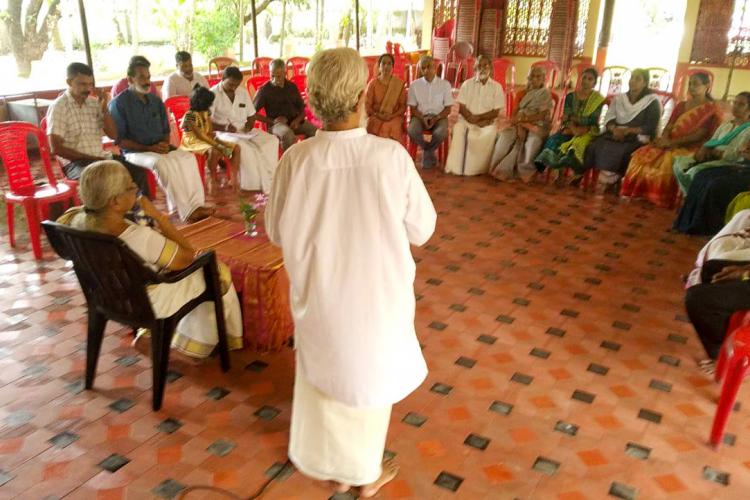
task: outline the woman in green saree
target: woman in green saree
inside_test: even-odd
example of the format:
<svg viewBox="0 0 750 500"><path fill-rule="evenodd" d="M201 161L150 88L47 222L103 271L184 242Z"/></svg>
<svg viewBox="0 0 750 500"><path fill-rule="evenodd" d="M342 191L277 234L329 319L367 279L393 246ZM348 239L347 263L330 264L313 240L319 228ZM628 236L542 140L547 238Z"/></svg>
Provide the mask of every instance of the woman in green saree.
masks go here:
<svg viewBox="0 0 750 500"><path fill-rule="evenodd" d="M598 78L598 72L593 68L588 68L582 72L580 89L567 94L564 102L562 126L559 131L548 138L542 151L535 159L535 165L540 172L546 168L558 170L563 168L570 167L579 175L583 170L583 162L585 149L598 132L598 122L605 98L593 88Z"/></svg>

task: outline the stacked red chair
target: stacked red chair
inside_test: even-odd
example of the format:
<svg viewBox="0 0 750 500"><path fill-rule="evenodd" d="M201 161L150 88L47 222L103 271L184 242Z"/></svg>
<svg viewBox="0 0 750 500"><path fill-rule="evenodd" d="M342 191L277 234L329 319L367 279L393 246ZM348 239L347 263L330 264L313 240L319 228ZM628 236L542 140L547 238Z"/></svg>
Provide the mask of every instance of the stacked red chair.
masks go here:
<svg viewBox="0 0 750 500"><path fill-rule="evenodd" d="M7 179L7 191L4 187L3 195L6 206L6 212L10 245L15 248L14 217L15 205L23 206L27 220L34 257L38 260L42 258L40 235L40 221L49 218L49 204L60 202L67 208L76 202L76 190L70 184L58 181L53 173L47 139L41 129L30 123L13 121L0 123L0 157ZM35 183L28 154L26 141L28 136L32 136L37 142L43 169L47 182L41 184Z"/></svg>

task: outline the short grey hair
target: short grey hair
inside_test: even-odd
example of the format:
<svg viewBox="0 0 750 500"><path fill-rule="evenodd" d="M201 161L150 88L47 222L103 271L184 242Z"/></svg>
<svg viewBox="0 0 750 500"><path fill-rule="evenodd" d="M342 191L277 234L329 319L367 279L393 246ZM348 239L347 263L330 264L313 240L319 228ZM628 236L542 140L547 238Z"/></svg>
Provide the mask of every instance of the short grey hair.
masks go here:
<svg viewBox="0 0 750 500"><path fill-rule="evenodd" d="M105 208L111 199L127 191L133 184L132 178L128 171L121 163L111 160L101 160L93 163L86 167L81 175L79 182L79 195L87 212L96 212Z"/></svg>
<svg viewBox="0 0 750 500"><path fill-rule="evenodd" d="M307 74L307 90L309 98L309 104L313 111L323 122L332 123L343 120L354 111L367 82L368 70L364 61L354 49L348 48L337 48L318 52L309 63Z"/></svg>
<svg viewBox="0 0 750 500"><path fill-rule="evenodd" d="M484 60L488 60L490 63L490 75L493 75L494 71L494 66L492 63L492 58L486 55L478 55L476 59L474 69L475 67L475 72L479 70L478 69L480 62Z"/></svg>
<svg viewBox="0 0 750 500"><path fill-rule="evenodd" d="M420 57L419 62L419 69L423 69L428 62L433 62L434 64L434 59L432 56L428 55L424 55Z"/></svg>
<svg viewBox="0 0 750 500"><path fill-rule="evenodd" d="M270 70L272 71L279 68L284 69L286 68L286 63L283 59L279 58L275 59L270 62Z"/></svg>

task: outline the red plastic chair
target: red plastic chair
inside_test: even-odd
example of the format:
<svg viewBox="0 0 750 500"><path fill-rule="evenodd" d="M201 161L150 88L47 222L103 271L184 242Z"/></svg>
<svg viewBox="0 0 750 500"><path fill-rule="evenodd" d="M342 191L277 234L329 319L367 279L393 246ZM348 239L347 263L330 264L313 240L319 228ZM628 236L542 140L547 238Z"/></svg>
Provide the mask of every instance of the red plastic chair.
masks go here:
<svg viewBox="0 0 750 500"><path fill-rule="evenodd" d="M558 76L560 76L560 68L558 64L550 60L543 60L535 62L531 65L531 68L540 67L545 70L545 86L552 88L557 84L563 83L561 82L557 82Z"/></svg>
<svg viewBox="0 0 750 500"><path fill-rule="evenodd" d="M172 96L164 102L167 111L175 122L179 140L182 141L183 132L181 124L182 119L190 107L189 97L185 96ZM205 190L205 170L206 158L204 154L195 154L198 164L198 170L204 188Z"/></svg>
<svg viewBox="0 0 750 500"><path fill-rule="evenodd" d="M378 68L376 67L379 56L363 56L362 58L367 65L368 69L368 82L375 78L377 74Z"/></svg>
<svg viewBox="0 0 750 500"><path fill-rule="evenodd" d="M625 92L629 87L630 69L623 66L608 66L602 70L598 88L599 92L605 95L611 95Z"/></svg>
<svg viewBox="0 0 750 500"><path fill-rule="evenodd" d="M270 64L273 59L268 57L258 57L253 60L252 65L252 72L253 76L264 76L270 78Z"/></svg>
<svg viewBox="0 0 750 500"><path fill-rule="evenodd" d="M290 82L294 83L297 87L302 97L305 104L305 119L314 125L319 128L322 126L320 122L311 110L309 106L309 99L307 91L306 80L306 75L298 75L290 78Z"/></svg>
<svg viewBox="0 0 750 500"><path fill-rule="evenodd" d="M14 210L16 204L23 206L28 224L34 257L38 260L42 258L40 235L40 220L48 219L50 203L63 202L66 208L76 201L76 191L70 184L57 181L52 169L48 144L45 134L37 127L27 122L0 122L0 156L8 181L8 191L3 192L6 208L9 239L11 247L15 247L14 222ZM26 141L29 135L33 136L37 141L42 164L47 180L44 184L36 185L31 170Z"/></svg>
<svg viewBox="0 0 750 500"><path fill-rule="evenodd" d="M720 352L715 375L716 381L723 384L710 436L710 444L717 449L721 443L729 416L735 403L736 397L743 379L747 375L750 368L750 311L740 311L733 315L727 330L728 334L723 344Z"/></svg>
<svg viewBox="0 0 750 500"><path fill-rule="evenodd" d="M575 76L575 85L574 90L576 91L580 90L581 84L581 77L584 71L590 68L595 68L595 66L591 64L587 63L578 63L572 67L568 76L568 82L572 82ZM596 81L595 84L596 87Z"/></svg>
<svg viewBox="0 0 750 500"><path fill-rule="evenodd" d="M264 85L271 79L266 76L252 76L247 79L246 86L249 94L254 97L255 93Z"/></svg>
<svg viewBox="0 0 750 500"><path fill-rule="evenodd" d="M445 140L438 146L437 153L438 161L444 166L447 158L448 150L448 146L451 140L450 127L449 129L449 133ZM416 161L418 146L417 144L412 142L407 132L404 135L408 152L414 161ZM408 129L408 125L411 118L411 114L408 108L405 116L404 129ZM431 140L431 131L423 131L423 137L426 140Z"/></svg>
<svg viewBox="0 0 750 500"><path fill-rule="evenodd" d="M699 73L703 73L708 75L709 79L709 92L712 88L715 80L714 73L707 69L697 67L688 69L684 75L680 77L677 85L678 93L677 95L682 96L686 94L689 78L693 75Z"/></svg>
<svg viewBox="0 0 750 500"><path fill-rule="evenodd" d="M146 169L146 176L151 195L150 199L154 200L156 196L157 183L155 175L151 170ZM55 163L57 164L61 178L64 182L70 185L77 192L78 181L66 178L61 162L57 156L55 156ZM47 121L45 116L40 123L40 130L47 136ZM110 143L109 137L103 136L103 144L105 149L107 149L106 144ZM78 202L77 194L76 196L76 202Z"/></svg>
<svg viewBox="0 0 750 500"><path fill-rule="evenodd" d="M306 69L308 62L309 64L310 59L305 57L290 57L286 63L287 71L287 75L290 77L302 75L306 75Z"/></svg>
<svg viewBox="0 0 750 500"><path fill-rule="evenodd" d="M225 68L230 66L234 66L239 67L238 61L230 57L215 57L209 61L208 66L208 77L209 81L213 78L217 78L221 79L222 73ZM212 72L212 68L215 68L215 72L216 73Z"/></svg>
<svg viewBox="0 0 750 500"><path fill-rule="evenodd" d="M514 62L506 58L495 58L493 61L493 78L501 84L506 96L506 112L507 116L511 116L513 109L515 89L515 76L516 71Z"/></svg>

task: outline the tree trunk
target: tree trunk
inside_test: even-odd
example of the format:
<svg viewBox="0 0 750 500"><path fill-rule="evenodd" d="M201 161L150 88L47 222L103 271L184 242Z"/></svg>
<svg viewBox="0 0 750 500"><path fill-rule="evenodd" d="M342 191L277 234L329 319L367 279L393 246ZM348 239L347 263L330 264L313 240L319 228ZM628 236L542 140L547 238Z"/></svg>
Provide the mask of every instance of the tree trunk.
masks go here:
<svg viewBox="0 0 750 500"><path fill-rule="evenodd" d="M116 30L115 41L115 46L117 47L125 45L126 41L124 36L122 30L120 23L118 20L117 15L115 15L112 20L114 24Z"/></svg>
<svg viewBox="0 0 750 500"><path fill-rule="evenodd" d="M61 0L51 0L44 18L40 24L38 20L41 8L44 4L43 0L30 0L27 6L25 18L23 24L21 17L23 0L8 0L6 11L2 17L10 36L11 48L16 60L18 77L26 78L30 75L32 61L40 60L48 47L50 31L60 16L58 7Z"/></svg>
<svg viewBox="0 0 750 500"><path fill-rule="evenodd" d="M133 0L133 6L134 4L133 13L133 38L132 43L133 47L137 52L139 45L140 41L139 32L139 0Z"/></svg>
<svg viewBox="0 0 750 500"><path fill-rule="evenodd" d="M133 37L129 14L128 10L123 13L124 17L126 33L126 41L129 45L133 43Z"/></svg>
<svg viewBox="0 0 750 500"><path fill-rule="evenodd" d="M280 43L279 58L283 58L284 45L286 29L286 7L287 3L286 0L282 0L282 17L281 28L282 26L280 37ZM256 14L257 16L257 9Z"/></svg>

